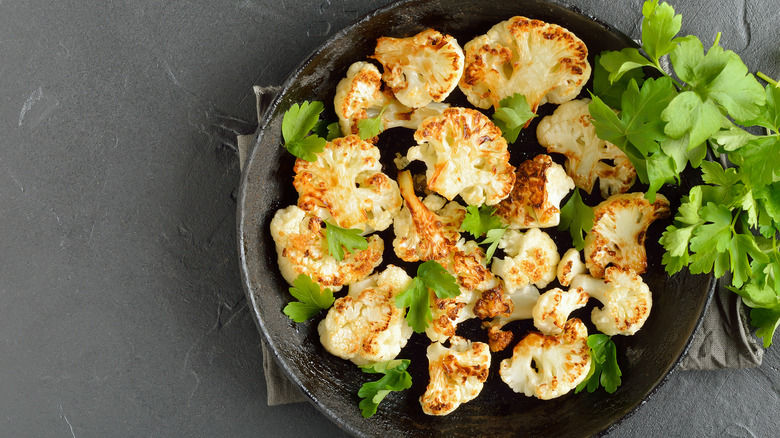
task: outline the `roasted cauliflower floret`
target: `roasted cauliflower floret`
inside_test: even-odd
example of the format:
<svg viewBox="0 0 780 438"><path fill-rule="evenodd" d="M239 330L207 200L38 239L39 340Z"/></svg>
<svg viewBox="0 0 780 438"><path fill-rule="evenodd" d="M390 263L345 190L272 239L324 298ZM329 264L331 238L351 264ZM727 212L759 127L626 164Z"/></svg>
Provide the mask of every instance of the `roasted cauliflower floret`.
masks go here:
<svg viewBox="0 0 780 438"><path fill-rule="evenodd" d="M512 312L508 315L499 315L491 320L483 322L483 327L487 329L490 348L493 352L501 351L506 348L513 339L513 333L510 331L502 331L503 327L510 322L518 320L525 320L533 318L533 309L540 295L538 289L532 285L528 285L508 296L511 301Z"/></svg>
<svg viewBox="0 0 780 438"><path fill-rule="evenodd" d="M510 294L515 290L521 289L528 284L533 284L539 288L544 288L556 278L556 270L560 257L558 253L556 244L548 234L536 228L532 228L525 233L514 230L507 230L499 244L499 248L503 248L507 256L502 259L496 258L492 261L491 272L503 280Z"/></svg>
<svg viewBox="0 0 780 438"><path fill-rule="evenodd" d="M494 25L487 33L468 42L464 47L466 59L464 72L459 85L469 101L478 108L498 107L501 99L518 93L523 94L534 112L538 106L548 101L553 103L560 104L575 98L590 77L591 67L587 59L588 51L586 45L572 33L561 26L518 16Z"/></svg>
<svg viewBox="0 0 780 438"><path fill-rule="evenodd" d="M594 308L591 315L592 321L599 331L610 336L617 335L633 335L643 326L650 313L652 305L652 297L648 286L642 281L641 277L631 270L611 266L606 269L604 279L599 279L586 275L577 276L572 282L572 290L580 290L598 300L604 305L602 309Z"/></svg>
<svg viewBox="0 0 780 438"><path fill-rule="evenodd" d="M391 225L395 214L401 209L402 201L397 183L382 172L379 150L371 144L362 140L357 136L346 136L327 143L323 151L317 155L317 160L313 162L297 159L294 168L295 174L293 184L299 195L298 206L305 211L325 218L332 217L338 226L345 228L358 228L366 232L385 230Z"/></svg>
<svg viewBox="0 0 780 438"><path fill-rule="evenodd" d="M483 294L499 286L498 280L490 271L486 265L484 252L475 242L460 240L457 245L455 250L444 259L437 260L447 271L455 277L460 289L460 295L454 298L439 299L432 295L430 299L433 321L425 332L432 341L444 342L448 337L454 335L459 323L476 316L475 309L483 316L492 309L498 308L503 294L497 295Z"/></svg>
<svg viewBox="0 0 780 438"><path fill-rule="evenodd" d="M532 228L536 227L541 228L557 226L560 221L560 204L563 199L574 187L574 182L560 165L554 162L549 155L540 154L534 158L523 162L517 167L515 184L509 196L497 205L496 213L509 228L516 229Z"/></svg>
<svg viewBox="0 0 780 438"><path fill-rule="evenodd" d="M395 306L395 297L409 285L412 280L403 269L390 264L382 273L378 273L350 286L348 295L336 300L318 327L321 342L326 350L332 354L360 365L375 362L380 362L394 359L405 345L413 332L404 317L404 311Z"/></svg>
<svg viewBox="0 0 780 438"><path fill-rule="evenodd" d="M599 138L592 123L588 107L590 99L582 99L564 103L557 108L552 115L544 117L537 127L537 137L540 144L546 148L548 153L560 153L567 157L563 166L576 185L590 194L597 178L599 179L600 193L605 199L611 195L628 191L636 179L636 171L627 156L616 146Z"/></svg>
<svg viewBox="0 0 780 438"><path fill-rule="evenodd" d="M477 397L481 391L488 376L491 361L491 357L487 344L479 342L473 342L457 336L450 339L450 348L446 348L439 343L432 343L427 350L427 357L429 361L429 371L430 381L420 401L423 411L429 415L446 415L452 412L461 405Z"/></svg>
<svg viewBox="0 0 780 438"><path fill-rule="evenodd" d="M486 319L501 316L509 316L513 311L513 304L510 298L505 291L502 283L498 283L496 287L487 290L482 292L480 298L475 302L473 311L475 316L481 319Z"/></svg>
<svg viewBox="0 0 780 438"><path fill-rule="evenodd" d="M409 148L407 157L410 161L417 160L425 162L427 169L426 174L428 188L451 201L459 194L468 205L494 205L507 196L511 190L515 180L514 169L509 163L509 155L506 141L502 136L499 128L484 115L478 111L464 108L449 108L440 116L427 118L413 136L419 145Z"/></svg>
<svg viewBox="0 0 780 438"><path fill-rule="evenodd" d="M315 282L334 291L340 290L343 285L350 284L365 278L381 263L384 246L382 239L375 235L368 237L368 249L345 254L343 261L338 261L329 254L322 227L322 220L318 217L307 214L295 205L277 211L270 225L270 230L276 246L280 271L287 282L292 285L295 279L301 274L306 274Z"/></svg>
<svg viewBox="0 0 780 438"><path fill-rule="evenodd" d="M401 194L404 199L404 206L396 217L393 225L395 236L393 247L397 256L404 261L411 262L444 259L454 251L460 238L460 227L466 212L465 208L454 202L447 203L444 199L434 194L429 195L422 201L415 195L411 174L407 171L399 172L398 181Z"/></svg>
<svg viewBox="0 0 780 438"><path fill-rule="evenodd" d="M581 260L579 252L574 248L570 248L564 254L558 264L556 272L557 279L562 286L569 286L573 278L581 274L585 274L588 272L586 266Z"/></svg>
<svg viewBox="0 0 780 438"><path fill-rule="evenodd" d="M670 213L668 200L662 194L657 194L655 202L651 203L645 198L643 193L636 192L612 196L595 207L593 227L586 235L584 245L585 264L592 276L599 278L603 277L606 267L611 264L624 268L629 268L638 274L644 273L647 265L645 242L646 233L650 224L657 219L667 217Z"/></svg>
<svg viewBox="0 0 780 438"><path fill-rule="evenodd" d="M475 317L473 311L474 303L479 294L471 290L466 290L461 287L461 292L457 297L440 299L432 292L429 300L432 314L432 320L426 328L426 334L431 341L436 342L444 342L448 339L456 334L457 326L462 322Z"/></svg>
<svg viewBox="0 0 780 438"><path fill-rule="evenodd" d="M463 50L454 38L432 29L428 29L418 34L407 38L383 37L378 39L373 58L380 62L384 68L382 77L395 96L402 104L412 108L424 107L430 103L443 101L458 84L463 71L464 61Z"/></svg>
<svg viewBox="0 0 780 438"><path fill-rule="evenodd" d="M358 122L363 119L373 118L380 114L384 129L389 129L395 127L403 127L415 130L425 118L442 113L450 105L443 103L432 103L422 108L410 108L400 103L390 92L382 89L382 77L377 67L367 62L356 62L350 66L347 72L347 76L338 83L334 100L335 111L339 119L339 125L343 135L359 134ZM372 138L370 142L375 143L377 138Z"/></svg>
<svg viewBox="0 0 780 438"><path fill-rule="evenodd" d="M575 288L565 291L559 288L554 288L543 293L539 298L532 311L534 326L543 333L549 335L556 335L562 333L570 313L577 309L584 307L587 303L589 297L587 293L581 289Z"/></svg>
<svg viewBox="0 0 780 438"><path fill-rule="evenodd" d="M579 319L573 318L566 323L562 334L546 336L537 332L531 332L514 347L512 357L501 361L499 372L503 381L516 392L546 400L566 394L587 377L591 364L590 349L587 343L587 328Z"/></svg>

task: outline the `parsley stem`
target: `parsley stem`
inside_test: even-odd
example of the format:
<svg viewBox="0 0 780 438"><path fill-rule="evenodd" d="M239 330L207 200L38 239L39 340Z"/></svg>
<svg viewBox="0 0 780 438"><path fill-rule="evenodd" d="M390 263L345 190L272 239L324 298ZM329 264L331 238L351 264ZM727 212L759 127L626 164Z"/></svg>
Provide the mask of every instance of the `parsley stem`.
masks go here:
<svg viewBox="0 0 780 438"><path fill-rule="evenodd" d="M776 87L780 87L780 84L775 80L771 78L762 72L760 72L760 71L756 73L756 76L770 84Z"/></svg>

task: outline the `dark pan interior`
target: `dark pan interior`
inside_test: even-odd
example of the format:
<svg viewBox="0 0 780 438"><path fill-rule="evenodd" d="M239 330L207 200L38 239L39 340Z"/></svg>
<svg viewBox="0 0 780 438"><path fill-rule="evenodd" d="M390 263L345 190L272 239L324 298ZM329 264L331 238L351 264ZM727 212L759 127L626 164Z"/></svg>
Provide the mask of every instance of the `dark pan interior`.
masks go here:
<svg viewBox="0 0 780 438"><path fill-rule="evenodd" d="M362 384L377 377L362 373L355 365L326 353L320 345L316 325L322 317L297 325L281 312L291 298L276 264L277 255L268 227L276 210L295 203L297 196L292 186L293 157L281 146L281 124L283 112L294 102L319 99L327 104L325 117L335 121L332 105L336 85L352 62L365 60L379 36L409 36L429 27L455 36L462 45L474 36L484 33L493 25L518 14L563 25L584 40L589 48L591 65L594 56L603 50L613 50L634 44L626 36L565 6L539 1L484 2L479 0L416 0L397 3L381 9L335 35L292 74L263 122L263 130L247 165L239 197L238 237L243 279L258 325L281 365L321 411L347 431L359 436L588 436L602 432L634 410L659 385L681 357L711 295L714 281L709 277L681 273L671 278L664 274L658 238L670 220L654 223L647 237L649 269L643 277L653 291L653 310L644 328L633 337L616 337L624 384L612 395L601 390L591 393L570 394L551 401L541 401L513 393L498 377L498 363L512 351L494 356L490 376L481 395L444 418L423 415L418 400L427 385L426 339L416 334L399 357L411 358L414 383L412 389L386 397L375 416L366 420L360 415L357 392ZM398 128L382 135L383 158L388 175L395 175L392 152L412 145L411 132ZM513 165L542 151L535 143L534 124L511 147ZM695 182L683 179L683 186L662 189L676 210L681 195ZM480 330L467 324L464 328L474 338L485 339ZM555 236L562 254L570 243L565 236ZM457 89L448 101L456 105L466 102ZM589 321L589 308L575 314L585 321ZM520 333L530 326L526 322L513 327ZM396 261L391 251L386 251L385 261ZM542 106L540 113L552 112L552 106ZM385 248L391 248L392 237L385 238ZM593 206L599 199L585 199Z"/></svg>

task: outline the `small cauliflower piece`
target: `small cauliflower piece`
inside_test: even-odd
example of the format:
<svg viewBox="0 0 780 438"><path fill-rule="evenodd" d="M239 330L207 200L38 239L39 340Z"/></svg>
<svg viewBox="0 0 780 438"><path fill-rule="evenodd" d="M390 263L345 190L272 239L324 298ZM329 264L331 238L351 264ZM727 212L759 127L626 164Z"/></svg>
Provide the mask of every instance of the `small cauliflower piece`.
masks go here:
<svg viewBox="0 0 780 438"><path fill-rule="evenodd" d="M364 119L373 118L381 114L383 129L398 127L417 129L424 118L440 114L450 105L443 103L432 103L422 108L411 108L402 104L390 92L382 89L382 77L377 67L370 63L361 61L352 64L347 71L347 76L338 83L334 100L335 111L339 119L339 125L343 135L359 134L358 122ZM374 137L369 141L375 143L378 138Z"/></svg>
<svg viewBox="0 0 780 438"><path fill-rule="evenodd" d="M430 381L425 392L419 400L425 414L439 416L446 415L452 412L462 404L472 400L479 395L488 376L491 360L491 356L486 343L474 342L456 336L450 339L450 348L446 348L439 343L432 343L427 350L427 357L429 361L429 371Z"/></svg>
<svg viewBox="0 0 780 438"><path fill-rule="evenodd" d="M394 220L393 228L396 237L393 242L393 247L396 254L400 259L409 262L436 260L444 259L454 251L460 238L460 227L466 212L465 208L454 202L447 203L444 199L434 194L428 195L422 202L415 194L411 175L409 171L399 172L398 181L401 194L404 199L404 206Z"/></svg>
<svg viewBox="0 0 780 438"><path fill-rule="evenodd" d="M587 303L589 297L587 293L581 289L575 288L565 291L559 288L554 288L543 293L539 298L532 311L534 326L543 333L547 335L557 335L562 333L570 313L577 309L584 307Z"/></svg>
<svg viewBox="0 0 780 438"><path fill-rule="evenodd" d="M473 312L475 316L481 319L487 319L499 316L509 316L513 311L513 304L510 298L506 293L502 283L497 283L499 284L495 287L482 292L480 298L475 302Z"/></svg>
<svg viewBox="0 0 780 438"><path fill-rule="evenodd" d="M491 320L483 322L483 327L488 329L488 338L491 351L495 352L504 350L513 339L513 333L510 331L502 331L503 327L510 322L518 320L525 320L533 318L533 309L540 295L538 289L532 285L528 285L523 288L514 292L509 297L511 304L512 310L509 315L499 315Z"/></svg>
<svg viewBox="0 0 780 438"><path fill-rule="evenodd" d="M617 335L633 335L644 325L650 313L652 306L652 297L648 286L642 281L641 277L630 269L626 269L611 266L607 268L603 279L599 279L586 275L577 276L572 282L572 289L580 290L598 300L604 305L602 309L594 308L591 315L592 321L599 331L610 336Z"/></svg>
<svg viewBox="0 0 780 438"><path fill-rule="evenodd" d="M645 244L646 233L650 224L657 219L664 218L670 214L669 201L662 195L657 193L655 202L651 203L645 198L643 193L636 192L614 195L602 202L594 208L594 220L592 230L587 233L584 242L585 265L593 276L599 278L603 277L606 267L611 264L624 268L629 268L638 274L644 273L647 265Z"/></svg>
<svg viewBox="0 0 780 438"><path fill-rule="evenodd" d="M297 159L294 168L295 174L293 184L299 195L298 206L305 211L325 218L332 217L338 226L345 228L358 228L366 232L385 230L392 224L393 218L402 206L402 200L397 183L382 172L379 149L355 136L346 136L327 143L323 151L317 155L317 160L313 162Z"/></svg>
<svg viewBox="0 0 780 438"><path fill-rule="evenodd" d="M564 103L557 108L552 115L544 117L537 126L537 137L540 144L546 148L548 153L560 153L567 157L564 166L568 174L579 188L590 194L598 177L601 196L606 199L611 195L628 191L636 180L636 171L627 156L616 146L599 138L592 123L588 107L590 99L581 99Z"/></svg>
<svg viewBox="0 0 780 438"><path fill-rule="evenodd" d="M581 260L579 252L574 248L569 248L561 258L557 266L556 275L559 282L562 286L569 286L573 278L581 274L585 274L588 272L586 266Z"/></svg>
<svg viewBox="0 0 780 438"><path fill-rule="evenodd" d="M566 394L586 378L591 366L590 348L587 344L587 327L578 319L574 318L565 323L563 334L547 336L537 332L531 332L514 347L512 357L501 361L499 373L503 381L516 392L546 400Z"/></svg>
<svg viewBox="0 0 780 438"><path fill-rule="evenodd" d="M406 344L413 331L404 318L404 311L395 306L395 297L409 285L412 280L403 269L389 264L385 270L350 286L348 295L336 300L318 327L321 342L325 349L330 353L359 365L385 361L394 359Z"/></svg>
<svg viewBox="0 0 780 438"><path fill-rule="evenodd" d="M475 110L464 108L449 108L440 116L430 117L424 121L413 136L419 145L411 147L406 155L410 161L417 160L424 161L427 167L426 175L428 188L451 201L459 194L468 205L494 205L509 194L515 181L514 168L509 163L509 154L506 140L502 137L500 129L483 114Z"/></svg>
<svg viewBox="0 0 780 438"><path fill-rule="evenodd" d="M554 162L549 155L540 154L532 159L525 161L518 166L514 185L509 196L497 205L496 213L510 229L543 228L557 226L560 221L560 204L563 199L575 186L573 181L565 172L562 166Z"/></svg>
<svg viewBox="0 0 780 438"><path fill-rule="evenodd" d="M538 106L548 101L560 104L575 98L589 79L591 72L591 67L587 60L588 52L586 45L570 31L558 25L518 16L497 24L484 35L478 36L464 45L466 59L464 72L459 85L469 101L478 108L499 107L499 102L504 98L518 93L523 94L535 113Z"/></svg>
<svg viewBox="0 0 780 438"><path fill-rule="evenodd" d="M473 310L476 297L479 296L477 292L461 288L461 292L457 297L440 299L432 292L429 300L432 314L432 320L426 328L426 334L431 341L436 342L444 342L456 334L457 326L462 322L475 317Z"/></svg>
<svg viewBox="0 0 780 438"><path fill-rule="evenodd" d="M329 254L322 227L322 221L319 217L308 215L298 207L294 205L277 211L270 225L270 230L276 246L280 271L287 282L291 285L300 274L306 274L315 282L334 291L338 291L346 284L350 284L365 278L381 263L384 246L382 239L376 235L368 237L368 249L345 254L343 261L338 261Z"/></svg>
<svg viewBox="0 0 780 438"><path fill-rule="evenodd" d="M463 50L452 35L444 35L433 29L428 29L418 34L405 38L382 37L378 39L373 58L383 65L383 79L400 103L412 108L421 108L432 102L442 102L458 84L463 72L464 60Z"/></svg>
<svg viewBox="0 0 780 438"><path fill-rule="evenodd" d="M490 291L499 286L498 280L490 271L486 265L484 252L475 242L460 240L457 245L455 250L444 259L437 260L447 271L455 277L460 289L460 295L453 298L438 299L433 294L430 300L433 320L426 330L426 334L433 341L443 342L449 337L454 335L459 323L476 316L475 309L483 315L491 309L497 309L502 296L490 295L485 296L483 292ZM493 299L498 300L494 304Z"/></svg>
<svg viewBox="0 0 780 438"><path fill-rule="evenodd" d="M499 244L499 248L503 248L507 256L502 259L494 258L491 268L492 273L503 280L510 294L515 290L524 288L527 284L533 284L539 288L544 288L556 278L556 269L560 259L556 244L548 234L536 228L532 228L525 233L514 230L507 230Z"/></svg>

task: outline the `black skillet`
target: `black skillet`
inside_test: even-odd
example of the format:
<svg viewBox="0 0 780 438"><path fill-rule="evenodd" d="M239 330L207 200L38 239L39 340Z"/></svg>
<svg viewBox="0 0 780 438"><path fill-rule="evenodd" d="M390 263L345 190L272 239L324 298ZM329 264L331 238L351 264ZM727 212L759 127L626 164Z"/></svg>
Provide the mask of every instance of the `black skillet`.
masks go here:
<svg viewBox="0 0 780 438"><path fill-rule="evenodd" d="M326 353L319 343L316 325L322 317L298 325L281 313L284 306L292 299L276 264L277 255L268 227L276 210L296 203L297 195L292 186L293 157L281 146L281 117L292 103L319 99L331 107L336 86L352 62L368 60L378 36L409 36L429 27L455 36L462 45L474 36L485 33L491 26L518 14L562 25L578 35L589 47L591 65L599 51L619 49L634 44L628 37L565 6L536 0L485 2L478 0L408 0L383 7L333 36L289 77L261 124L262 131L244 172L238 207L238 238L243 281L259 327L283 369L324 414L349 433L359 436L587 436L604 432L634 410L659 386L681 358L712 294L714 282L710 277L681 273L669 279L662 269L658 237L670 220L654 223L647 238L649 270L643 277L653 292L654 308L644 328L632 337L616 337L623 382L617 392L571 393L552 401L541 401L511 392L497 375L499 361L512 352L494 356L489 379L479 397L445 417L431 417L422 413L418 400L427 385L426 339L417 334L399 356L412 359L411 371L415 383L410 390L388 396L373 417L367 420L360 415L358 390L362 384L377 377L362 373L355 365ZM381 140L386 174L395 175L392 152L412 145L411 132L398 127L383 134ZM533 124L510 149L514 164L542 152L535 143ZM683 180L682 187L663 190L676 210L681 195L695 182ZM468 323L464 329L470 337L484 340L480 329ZM454 104L466 104L458 90L448 99ZM569 244L565 236L555 236L562 253ZM576 315L587 322L590 309L583 309ZM529 328L526 322L513 326L519 333ZM386 251L385 262L397 262L391 251ZM391 247L392 236L385 233L386 249ZM324 116L336 120L332 108ZM591 198L588 203L593 206L599 199ZM542 106L541 113L553 110Z"/></svg>

